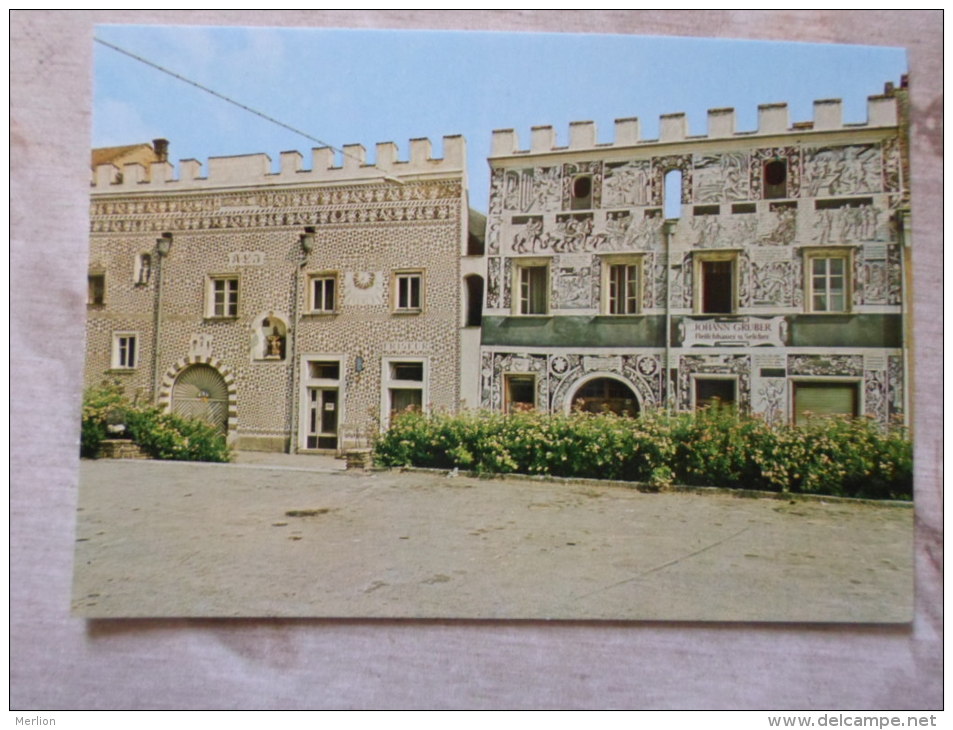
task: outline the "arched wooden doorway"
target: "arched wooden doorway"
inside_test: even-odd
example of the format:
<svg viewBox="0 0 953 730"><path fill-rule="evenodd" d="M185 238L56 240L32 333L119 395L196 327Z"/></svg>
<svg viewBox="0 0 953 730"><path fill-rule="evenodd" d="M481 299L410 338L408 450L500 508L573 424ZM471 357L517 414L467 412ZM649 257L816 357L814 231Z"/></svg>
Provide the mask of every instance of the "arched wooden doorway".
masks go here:
<svg viewBox="0 0 953 730"><path fill-rule="evenodd" d="M215 368L202 364L188 366L179 374L172 388L171 407L172 412L179 415L205 420L223 433L227 433L229 394L225 380Z"/></svg>
<svg viewBox="0 0 953 730"><path fill-rule="evenodd" d="M603 377L598 377L582 385L575 393L572 400L571 409L592 413L612 413L625 416L634 417L638 415L640 411L639 402L634 392L624 383L613 378Z"/></svg>

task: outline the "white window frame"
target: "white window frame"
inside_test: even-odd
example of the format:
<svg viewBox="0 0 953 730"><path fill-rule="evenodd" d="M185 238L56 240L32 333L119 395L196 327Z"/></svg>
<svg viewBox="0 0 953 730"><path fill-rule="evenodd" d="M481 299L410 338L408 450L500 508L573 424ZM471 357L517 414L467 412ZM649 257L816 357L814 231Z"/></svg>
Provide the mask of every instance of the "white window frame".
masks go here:
<svg viewBox="0 0 953 730"><path fill-rule="evenodd" d="M308 281L308 301L309 311L314 314L332 314L338 312L339 282L338 272L328 271L309 274ZM324 291L326 284L322 286L322 294L319 300L315 293L315 287L318 282L326 282L331 280L333 283L332 307L330 309L325 307L326 292Z"/></svg>
<svg viewBox="0 0 953 730"><path fill-rule="evenodd" d="M644 279L643 255L608 255L601 257L602 265L601 288L601 314L609 316L633 316L642 314L642 302ZM635 293L634 297L635 311L612 312L613 296L613 281L611 269L618 266L634 267ZM627 304L631 299L626 293L623 298L623 304Z"/></svg>
<svg viewBox="0 0 953 730"><path fill-rule="evenodd" d="M804 279L805 311L809 313L824 314L843 314L850 313L853 295L853 247L810 247L802 249L804 261ZM829 260L832 259L840 259L844 261L843 285L844 307L836 310L828 309L816 309L814 305L814 280L813 265L815 260ZM826 292L828 306L830 293ZM828 273L825 278L829 280L830 275Z"/></svg>
<svg viewBox="0 0 953 730"><path fill-rule="evenodd" d="M419 269L393 271L392 298L392 312L400 314L417 314L423 312L425 297L425 280L424 271ZM402 307L401 300L403 282L408 282L407 286L410 287L409 281L418 280L418 301L415 306L413 301L408 301ZM408 288L407 293L408 300L412 298L412 289Z"/></svg>
<svg viewBox="0 0 953 730"><path fill-rule="evenodd" d="M241 288L240 277L236 274L223 274L219 275L211 275L207 278L206 293L206 317L210 319L235 319L239 316L241 300ZM230 313L227 298L224 302L223 313L216 312L216 287L219 282L226 282L228 281L235 281L235 295L234 312ZM227 296L228 290L226 286L225 293Z"/></svg>
<svg viewBox="0 0 953 730"><path fill-rule="evenodd" d="M380 422L383 430L389 429L392 409L392 390L421 390L421 408L424 413L429 413L430 391L430 357L400 356L383 356L381 360L381 398L380 402L381 414ZM422 366L422 380L407 380L397 378L394 373L394 366L401 364L418 364Z"/></svg>
<svg viewBox="0 0 953 730"><path fill-rule="evenodd" d="M551 290L552 286L551 271L551 261L550 257L542 258L524 258L514 259L512 285L512 311L513 315L530 317L537 316L549 316L551 311ZM524 312L524 302L527 309L531 298L527 288L527 295L524 297L523 272L542 267L545 271L544 280L544 293L545 303L543 312ZM526 283L529 288L531 282Z"/></svg>
<svg viewBox="0 0 953 730"><path fill-rule="evenodd" d="M134 270L134 286L147 286L151 281L152 275L154 271L154 253L147 251L136 254ZM149 259L149 266L147 270L145 269L144 264L145 259ZM148 272L143 280L144 270Z"/></svg>
<svg viewBox="0 0 953 730"><path fill-rule="evenodd" d="M113 332L112 339L111 364L111 370L124 370L122 371L134 370L139 367L140 353L140 338L138 332L125 331ZM128 342L130 339L133 343L133 350L131 358L131 363L128 353Z"/></svg>
<svg viewBox="0 0 953 730"><path fill-rule="evenodd" d="M735 250L693 252L693 313L698 314L703 314L715 316L720 315L733 315L739 312L739 281L740 277L739 264L739 252ZM723 262L724 260L732 263L732 278L731 307L729 312L704 312L704 287L703 264L709 262Z"/></svg>

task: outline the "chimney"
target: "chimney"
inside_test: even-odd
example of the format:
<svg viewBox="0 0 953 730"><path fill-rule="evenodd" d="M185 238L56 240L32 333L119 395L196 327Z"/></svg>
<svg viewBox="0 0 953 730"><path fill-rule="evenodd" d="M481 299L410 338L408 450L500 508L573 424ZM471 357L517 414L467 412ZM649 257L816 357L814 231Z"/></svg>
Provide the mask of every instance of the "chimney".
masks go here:
<svg viewBox="0 0 953 730"><path fill-rule="evenodd" d="M169 141L162 138L157 138L152 141L154 151L157 157L159 162L168 162L168 151Z"/></svg>

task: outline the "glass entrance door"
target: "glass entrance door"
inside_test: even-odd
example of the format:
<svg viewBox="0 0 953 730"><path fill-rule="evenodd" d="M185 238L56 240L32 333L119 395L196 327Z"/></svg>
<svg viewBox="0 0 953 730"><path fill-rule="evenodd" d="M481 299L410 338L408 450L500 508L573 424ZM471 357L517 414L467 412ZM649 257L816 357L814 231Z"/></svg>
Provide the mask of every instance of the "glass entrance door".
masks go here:
<svg viewBox="0 0 953 730"><path fill-rule="evenodd" d="M309 387L308 392L308 431L306 437L306 449L338 449L338 388L331 388Z"/></svg>

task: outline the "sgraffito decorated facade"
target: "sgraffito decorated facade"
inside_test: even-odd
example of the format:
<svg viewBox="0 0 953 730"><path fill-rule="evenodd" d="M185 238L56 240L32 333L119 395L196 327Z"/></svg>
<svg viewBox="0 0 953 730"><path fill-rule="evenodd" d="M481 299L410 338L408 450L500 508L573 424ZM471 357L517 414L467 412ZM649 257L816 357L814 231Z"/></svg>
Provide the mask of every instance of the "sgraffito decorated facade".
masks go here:
<svg viewBox="0 0 953 730"><path fill-rule="evenodd" d="M529 150L520 150L514 130L494 131L486 244L487 295L481 346L481 404L493 410L536 409L563 413L575 408L633 414L652 408L691 410L717 399L776 422L802 421L810 413L869 415L881 421L905 417L907 390L905 276L910 240L906 153L906 88L888 86L884 95L869 98L867 123L843 124L840 99L815 102L813 122L789 124L786 104L762 105L757 131L736 132L733 109L710 110L707 135L690 136L684 114L662 116L658 140L641 140L637 119L617 120L612 143L598 143L593 122L572 123L567 146L558 146L552 127L533 128Z"/></svg>
<svg viewBox="0 0 953 730"><path fill-rule="evenodd" d="M210 159L204 177L198 161L181 161L178 180L164 157L166 143L156 144L163 157L147 166L136 162L119 168L108 162L96 166L92 185L86 380L91 387L106 379L120 382L128 396L215 422L239 448L275 450L338 450L361 445L397 411L410 407L456 410L462 402L477 403L477 390L461 382L462 363L477 361L478 329L464 322L465 276L480 272L479 246L469 237L464 140L447 136L442 160L432 158L429 140L412 140L408 161L399 161L393 143L378 144L375 165L365 163L363 147L348 146L338 167L330 149L315 149L311 169L303 169L299 152L282 153L278 173L264 154Z"/></svg>

